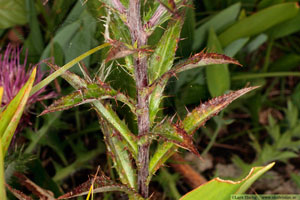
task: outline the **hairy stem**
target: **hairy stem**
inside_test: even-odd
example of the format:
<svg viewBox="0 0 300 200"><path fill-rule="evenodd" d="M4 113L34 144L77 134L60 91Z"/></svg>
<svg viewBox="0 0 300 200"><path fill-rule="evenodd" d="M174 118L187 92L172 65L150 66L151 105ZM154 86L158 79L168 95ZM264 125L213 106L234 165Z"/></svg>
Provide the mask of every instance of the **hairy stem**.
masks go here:
<svg viewBox="0 0 300 200"><path fill-rule="evenodd" d="M144 90L148 87L147 64L147 56L140 54L134 58L135 70L135 74L137 93L138 127L139 136L148 134L150 125L149 120L149 111L148 96ZM127 13L128 26L130 31L133 44L137 44L137 49L147 44L147 37L144 31L141 19L140 10L140 0L130 0L128 14ZM139 146L138 161L138 188L139 192L144 198L148 198L148 186L146 182L147 178L149 174L149 147L151 143L147 142Z"/></svg>

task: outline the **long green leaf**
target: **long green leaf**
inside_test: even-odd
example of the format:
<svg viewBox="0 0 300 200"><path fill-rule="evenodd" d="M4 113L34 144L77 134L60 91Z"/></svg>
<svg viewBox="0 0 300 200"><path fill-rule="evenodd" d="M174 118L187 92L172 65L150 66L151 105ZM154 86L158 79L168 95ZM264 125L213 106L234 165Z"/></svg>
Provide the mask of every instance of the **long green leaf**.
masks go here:
<svg viewBox="0 0 300 200"><path fill-rule="evenodd" d="M158 78L172 67L175 56L175 54L179 40L181 28L183 23L182 20L172 20L169 25L167 29L159 42L154 52L151 56L149 60L149 68L148 72L149 78L149 83L151 83ZM162 99L162 95L166 84L166 81L154 90L150 97L149 104L149 108L150 122L153 122L159 109L160 103Z"/></svg>
<svg viewBox="0 0 300 200"><path fill-rule="evenodd" d="M61 75L76 64L88 56L110 45L109 43L105 43L103 44L98 46L88 51L74 59L63 66L43 80L33 87L31 92L30 95L32 95L38 91L42 88L46 86L56 78Z"/></svg>
<svg viewBox="0 0 300 200"><path fill-rule="evenodd" d="M222 54L212 53L205 53L201 52L197 54L196 54L190 58L180 63L175 66L170 70L164 73L160 78L155 80L149 87L149 91L147 92L151 93L156 87L163 87L165 82L170 78L178 73L188 70L208 65L219 64L232 64L241 65L238 61Z"/></svg>
<svg viewBox="0 0 300 200"><path fill-rule="evenodd" d="M299 24L300 18L300 13L298 10L298 13L294 18L287 21L279 24L271 28L267 33L274 39L276 39L281 38L286 36L300 31L300 22Z"/></svg>
<svg viewBox="0 0 300 200"><path fill-rule="evenodd" d="M191 134L201 126L205 124L206 121L217 114L226 107L233 101L240 97L241 96L259 87L247 87L249 88L244 88L230 93L225 95L214 98L204 103L197 107L185 117L182 123L185 131Z"/></svg>
<svg viewBox="0 0 300 200"><path fill-rule="evenodd" d="M200 48L204 44L207 39L208 33L209 33L209 29L212 28L218 33L227 26L230 25L235 22L236 19L240 11L241 5L241 3L237 3L225 9L213 17L205 23L195 30L195 39L193 45L193 49L196 50Z"/></svg>
<svg viewBox="0 0 300 200"><path fill-rule="evenodd" d="M25 5L25 1L23 0L1 0L0 3L0 29L4 29L15 26L16 25L21 25L26 23L27 22Z"/></svg>
<svg viewBox="0 0 300 200"><path fill-rule="evenodd" d="M1 140L3 149L3 154L5 155L18 124L19 121L21 117L27 101L29 97L29 94L32 88L32 86L34 82L36 74L36 68L34 68L31 75L29 79L14 98L8 105L6 109L3 112L1 116L0 131Z"/></svg>
<svg viewBox="0 0 300 200"><path fill-rule="evenodd" d="M129 106L131 110L135 113L135 101L122 93L114 90L104 83L99 84L95 83L89 83L86 87L78 90L57 100L39 115L43 115L47 113L52 112L69 109L73 107L87 103L91 103L93 101L107 99L111 99L118 100L124 103Z"/></svg>
<svg viewBox="0 0 300 200"><path fill-rule="evenodd" d="M230 74L228 69L228 65L224 64L220 64L218 65L210 65L212 66L206 68L205 70L206 70L207 83L209 91L212 97L220 96L221 95L225 92L230 89ZM223 50L217 36L216 35L213 29L210 29L209 34L208 43L208 47L209 51L212 51L218 53L223 53Z"/></svg>
<svg viewBox="0 0 300 200"><path fill-rule="evenodd" d="M274 166L275 163L272 163L268 165L263 167L258 167L252 168L248 176L243 179L240 181L236 181L236 182L228 180L223 180L219 178L216 178L210 181L203 185L202 185L183 196L180 200L193 200L197 199L214 200L216 199L221 200L226 200L230 199L231 195L236 194L241 194L245 192L253 183L256 180L263 174Z"/></svg>
<svg viewBox="0 0 300 200"><path fill-rule="evenodd" d="M219 39L223 47L225 47L232 42L239 38L252 36L262 32L270 28L271 27L296 16L300 7L294 2L279 4L269 7L258 12L237 22L222 33L220 34Z"/></svg>
<svg viewBox="0 0 300 200"><path fill-rule="evenodd" d="M114 130L105 120L101 120L101 115L98 114L100 118L99 122L101 127L101 129L105 137L104 138L106 143L108 147L109 154L111 154L111 157L114 162L115 166L114 166L116 169L120 177L121 182L124 184L128 185L132 188L137 189L136 175L136 171L132 163L129 152L126 149L126 144L123 138L119 137L118 136L119 133L115 131Z"/></svg>

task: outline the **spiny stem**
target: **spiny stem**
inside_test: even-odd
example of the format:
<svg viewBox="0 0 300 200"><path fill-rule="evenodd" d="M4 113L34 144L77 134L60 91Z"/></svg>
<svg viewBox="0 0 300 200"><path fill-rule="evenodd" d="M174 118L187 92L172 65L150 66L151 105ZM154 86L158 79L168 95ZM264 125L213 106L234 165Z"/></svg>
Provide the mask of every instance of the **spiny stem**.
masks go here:
<svg viewBox="0 0 300 200"><path fill-rule="evenodd" d="M138 134L139 136L148 134L150 125L149 120L149 110L148 95L146 95L144 90L148 87L147 64L147 56L140 54L134 59L135 71L135 75L137 92L137 96L138 124ZM129 7L127 15L127 21L128 25L131 35L132 40L132 44L137 44L137 49L147 44L147 36L144 31L141 19L140 10L140 0L130 0ZM149 174L149 147L151 143L147 142L139 146L138 161L138 190L141 195L145 198L147 198L149 193L148 188L146 181Z"/></svg>

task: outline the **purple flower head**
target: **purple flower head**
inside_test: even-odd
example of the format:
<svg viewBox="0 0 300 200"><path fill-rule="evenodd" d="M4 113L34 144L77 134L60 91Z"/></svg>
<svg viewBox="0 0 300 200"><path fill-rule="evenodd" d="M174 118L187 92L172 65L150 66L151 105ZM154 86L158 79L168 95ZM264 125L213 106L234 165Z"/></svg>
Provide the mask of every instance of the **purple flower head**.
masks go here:
<svg viewBox="0 0 300 200"><path fill-rule="evenodd" d="M22 49L18 47L15 47L9 44L3 54L0 54L0 86L3 86L4 90L2 101L2 106L7 105L16 95L28 79L30 75L33 68L30 64L28 68L31 70L26 70L27 56L26 52L25 58L23 64L21 64L20 59L20 54ZM29 98L27 104L26 108L24 112L28 111L29 107L38 101L44 100L55 96L55 92L51 92L45 95L41 96L41 93L45 92L45 88L43 88ZM35 84L41 81L44 75L37 67L37 73L36 77Z"/></svg>

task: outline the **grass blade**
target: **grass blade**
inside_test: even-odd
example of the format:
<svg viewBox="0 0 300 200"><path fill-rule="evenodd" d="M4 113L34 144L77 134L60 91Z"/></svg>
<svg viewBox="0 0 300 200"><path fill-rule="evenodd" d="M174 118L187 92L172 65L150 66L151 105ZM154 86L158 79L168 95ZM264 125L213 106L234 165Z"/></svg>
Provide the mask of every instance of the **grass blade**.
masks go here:
<svg viewBox="0 0 300 200"><path fill-rule="evenodd" d="M38 91L42 88L46 86L56 78L60 76L69 69L82 60L88 56L110 45L109 43L105 43L92 49L88 51L83 54L72 60L56 71L43 80L33 87L31 92L30 95L32 95Z"/></svg>
<svg viewBox="0 0 300 200"><path fill-rule="evenodd" d="M262 10L248 17L246 17L236 23L230 27L225 31L219 35L219 39L223 47L225 47L229 44L237 39L245 37L253 36L262 32L272 27L296 16L299 10L298 4L294 2L284 3L275 5Z"/></svg>

